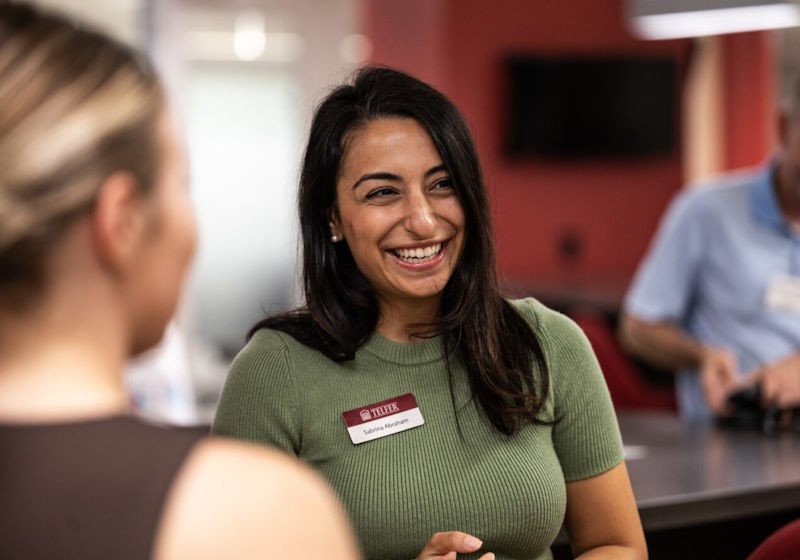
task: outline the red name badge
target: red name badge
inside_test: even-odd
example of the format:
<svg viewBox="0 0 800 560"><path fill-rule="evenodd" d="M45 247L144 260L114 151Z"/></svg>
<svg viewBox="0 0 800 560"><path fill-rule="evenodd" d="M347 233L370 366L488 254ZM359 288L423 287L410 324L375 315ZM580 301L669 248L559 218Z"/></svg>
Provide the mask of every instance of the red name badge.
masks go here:
<svg viewBox="0 0 800 560"><path fill-rule="evenodd" d="M423 425L424 420L412 392L396 397L347 411L342 414L345 423L352 442L358 444L397 433Z"/></svg>

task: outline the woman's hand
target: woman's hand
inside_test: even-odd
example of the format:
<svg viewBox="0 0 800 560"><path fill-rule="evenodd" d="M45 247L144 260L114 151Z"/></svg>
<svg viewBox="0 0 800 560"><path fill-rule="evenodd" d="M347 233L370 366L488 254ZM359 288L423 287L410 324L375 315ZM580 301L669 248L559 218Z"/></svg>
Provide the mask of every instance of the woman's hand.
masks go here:
<svg viewBox="0 0 800 560"><path fill-rule="evenodd" d="M473 553L479 550L482 545L482 541L471 535L457 531L452 531L448 532L441 532L434 534L415 560L456 560L458 553ZM487 553L480 557L479 560L494 560L495 557L493 553Z"/></svg>

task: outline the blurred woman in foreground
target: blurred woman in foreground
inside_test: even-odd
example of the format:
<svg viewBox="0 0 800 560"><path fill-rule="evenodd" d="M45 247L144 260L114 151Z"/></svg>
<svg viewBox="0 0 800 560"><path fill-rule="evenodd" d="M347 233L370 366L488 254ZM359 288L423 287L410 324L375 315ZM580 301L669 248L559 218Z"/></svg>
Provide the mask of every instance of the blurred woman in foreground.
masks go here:
<svg viewBox="0 0 800 560"><path fill-rule="evenodd" d="M178 301L181 283L195 248L195 225L187 190L185 156L165 108L162 90L148 64L121 44L20 4L0 1L0 496L0 554L5 559L90 558L354 558L358 555L337 503L320 480L293 460L247 446L149 426L127 416L122 374L127 358L158 343Z"/></svg>

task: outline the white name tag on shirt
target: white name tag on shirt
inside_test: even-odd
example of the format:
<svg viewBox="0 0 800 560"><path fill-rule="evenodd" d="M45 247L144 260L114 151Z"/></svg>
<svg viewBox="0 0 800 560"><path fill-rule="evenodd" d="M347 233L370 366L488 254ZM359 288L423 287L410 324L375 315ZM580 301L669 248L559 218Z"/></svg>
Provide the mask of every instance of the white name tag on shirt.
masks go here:
<svg viewBox="0 0 800 560"><path fill-rule="evenodd" d="M391 435L424 425L424 420L412 392L397 397L343 412L343 418L352 442L358 444Z"/></svg>
<svg viewBox="0 0 800 560"><path fill-rule="evenodd" d="M800 277L776 276L769 284L766 291L765 301L765 305L771 309L796 313L800 313Z"/></svg>

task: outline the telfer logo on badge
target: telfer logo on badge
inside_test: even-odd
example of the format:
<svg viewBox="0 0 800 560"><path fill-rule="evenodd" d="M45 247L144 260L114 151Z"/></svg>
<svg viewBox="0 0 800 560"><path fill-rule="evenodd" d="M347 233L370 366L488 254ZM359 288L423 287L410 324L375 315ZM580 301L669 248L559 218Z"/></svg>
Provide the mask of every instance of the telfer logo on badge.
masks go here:
<svg viewBox="0 0 800 560"><path fill-rule="evenodd" d="M400 412L397 402L393 402L382 406L371 408L369 412L370 412L373 417L380 417Z"/></svg>

